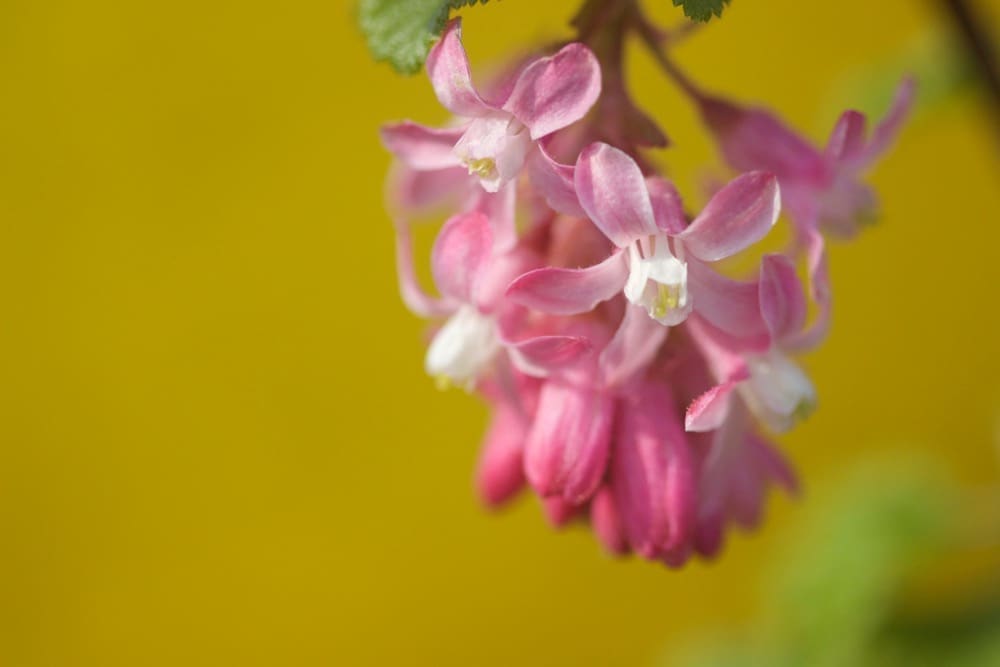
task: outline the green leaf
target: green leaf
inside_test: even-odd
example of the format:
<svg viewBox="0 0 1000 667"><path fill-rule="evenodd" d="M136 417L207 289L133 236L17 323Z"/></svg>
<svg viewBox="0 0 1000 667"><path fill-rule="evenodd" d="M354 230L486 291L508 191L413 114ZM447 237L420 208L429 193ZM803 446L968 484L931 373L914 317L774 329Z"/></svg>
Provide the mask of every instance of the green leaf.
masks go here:
<svg viewBox="0 0 1000 667"><path fill-rule="evenodd" d="M373 57L379 61L388 61L398 72L412 75L421 68L432 43L441 33L448 19L450 10L477 4L484 4L489 0L360 0L359 22Z"/></svg>
<svg viewBox="0 0 1000 667"><path fill-rule="evenodd" d="M685 15L695 21L706 22L711 19L713 15L720 18L724 7L732 0L672 0L674 6L682 6Z"/></svg>

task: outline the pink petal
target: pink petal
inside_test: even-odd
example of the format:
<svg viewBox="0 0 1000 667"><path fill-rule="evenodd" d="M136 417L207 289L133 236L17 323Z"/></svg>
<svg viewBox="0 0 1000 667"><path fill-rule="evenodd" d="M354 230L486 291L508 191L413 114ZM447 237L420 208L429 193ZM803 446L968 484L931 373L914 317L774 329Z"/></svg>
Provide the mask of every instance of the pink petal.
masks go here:
<svg viewBox="0 0 1000 667"><path fill-rule="evenodd" d="M750 338L770 335L760 311L759 290L757 282L746 282L733 280L718 273L708 266L692 258L688 262L688 287L695 311L709 323L724 332L740 338Z"/></svg>
<svg viewBox="0 0 1000 667"><path fill-rule="evenodd" d="M746 367L742 366L722 383L713 387L694 400L688 408L685 417L685 429L689 432L702 432L714 430L720 427L729 413L730 397L735 388L749 377L749 373Z"/></svg>
<svg viewBox="0 0 1000 667"><path fill-rule="evenodd" d="M590 505L590 517L593 531L607 552L613 555L623 555L629 553L629 547L620 516L616 506L613 493L607 486L603 486L595 494Z"/></svg>
<svg viewBox="0 0 1000 667"><path fill-rule="evenodd" d="M792 350L802 350L814 348L825 336L829 328L832 312L832 296L830 290L825 242L821 234L814 229L808 228L804 233L811 296L818 308L818 312L814 320L806 329L786 338L782 346Z"/></svg>
<svg viewBox="0 0 1000 667"><path fill-rule="evenodd" d="M684 212L682 199L672 183L662 177L647 177L646 183L653 210L655 223L658 229L670 235L676 235L683 231L687 225L687 220Z"/></svg>
<svg viewBox="0 0 1000 667"><path fill-rule="evenodd" d="M865 115L852 109L844 112L838 120L828 141L825 153L827 159L835 162L840 161L851 161L859 158L865 149L866 120Z"/></svg>
<svg viewBox="0 0 1000 667"><path fill-rule="evenodd" d="M797 475L789 462L774 445L755 434L750 434L746 440L746 445L769 478L777 483L793 496L800 492L800 484Z"/></svg>
<svg viewBox="0 0 1000 667"><path fill-rule="evenodd" d="M614 387L624 384L630 379L641 372L652 361L666 337L669 330L648 316L643 308L632 304L627 304L623 318L614 336L601 354L599 362L605 386Z"/></svg>
<svg viewBox="0 0 1000 667"><path fill-rule="evenodd" d="M422 215L435 208L454 207L467 190L472 181L464 168L459 167L432 171L419 171L400 163L395 163L391 169L386 188L387 204L393 211L393 216L399 219Z"/></svg>
<svg viewBox="0 0 1000 667"><path fill-rule="evenodd" d="M396 225L396 261L399 287L402 299L408 308L414 313L423 317L438 317L452 313L457 307L456 303L449 299L437 299L429 295L421 288L414 269L413 258L412 241L408 224Z"/></svg>
<svg viewBox="0 0 1000 667"><path fill-rule="evenodd" d="M586 217L576 194L574 179L574 166L559 163L550 156L543 144L538 143L538 150L534 152L528 163L529 176L533 185L544 198L552 209L565 215L582 218Z"/></svg>
<svg viewBox="0 0 1000 667"><path fill-rule="evenodd" d="M758 526L762 517L766 480L750 465L746 465L743 460L744 465L733 467L726 482L729 486L728 508L731 519L737 524L746 529L752 529Z"/></svg>
<svg viewBox="0 0 1000 667"><path fill-rule="evenodd" d="M556 370L577 364L592 351L593 346L589 338L574 336L550 335L533 337L519 342L504 342L509 350L517 356L519 361L527 365L533 370L540 371L546 374Z"/></svg>
<svg viewBox="0 0 1000 667"><path fill-rule="evenodd" d="M492 233L488 219L480 212L471 212L457 215L448 220L441 229L432 250L432 271L435 282L442 294L465 303L473 303L479 281L485 271L492 249Z"/></svg>
<svg viewBox="0 0 1000 667"><path fill-rule="evenodd" d="M422 170L436 170L459 166L460 162L452 150L464 132L464 128L430 128L408 121L387 125L379 129L383 145L398 158L413 169Z"/></svg>
<svg viewBox="0 0 1000 667"><path fill-rule="evenodd" d="M874 129L872 138L862 158L863 162L866 166L890 148L912 108L916 97L917 85L914 77L910 76L904 78L898 87L890 109L884 118Z"/></svg>
<svg viewBox="0 0 1000 667"><path fill-rule="evenodd" d="M466 117L477 117L492 111L491 107L481 98L472 83L468 59L461 41L461 18L456 18L448 23L441 38L430 51L426 60L426 67L434 90L441 104L456 115Z"/></svg>
<svg viewBox="0 0 1000 667"><path fill-rule="evenodd" d="M807 306L804 291L792 262L787 256L776 254L768 254L762 259L759 295L762 315L773 339L779 341L800 331L804 325L807 314Z"/></svg>
<svg viewBox="0 0 1000 667"><path fill-rule="evenodd" d="M724 538L723 517L721 511L699 518L698 525L694 539L694 547L700 555L707 559L712 559L720 553L724 544Z"/></svg>
<svg viewBox="0 0 1000 667"><path fill-rule="evenodd" d="M665 385L648 383L635 393L636 401L623 409L619 422L611 471L611 477L615 498L630 546L647 558L655 558L663 553L680 547L688 538L694 525L695 503L695 479L693 458L687 441L678 421L670 391Z"/></svg>
<svg viewBox="0 0 1000 667"><path fill-rule="evenodd" d="M566 46L553 56L540 59L529 66L522 72L503 108L512 114L529 129L531 138L535 140L565 127L582 118L599 97L601 86L600 65L595 57L587 47L579 43L573 43Z"/></svg>
<svg viewBox="0 0 1000 667"><path fill-rule="evenodd" d="M516 217L516 183L510 182L503 186L496 193L484 192L479 198L475 208L486 216L490 220L496 252L506 252L515 246L517 242Z"/></svg>
<svg viewBox="0 0 1000 667"><path fill-rule="evenodd" d="M675 237L683 241L685 249L695 256L706 261L716 261L735 254L763 238L775 223L780 212L780 197L777 179L771 174L763 172L751 172L736 178L714 195L700 215L682 232Z"/></svg>
<svg viewBox="0 0 1000 667"><path fill-rule="evenodd" d="M733 168L740 171L764 170L774 174L783 182L799 182L822 183L828 177L828 169L822 155L810 144L789 128L771 112L758 108L744 108L720 99L706 98L702 102L702 112L706 122L716 135L727 163Z"/></svg>
<svg viewBox="0 0 1000 667"><path fill-rule="evenodd" d="M583 150L577 161L575 173L575 185L581 206L601 231L618 247L624 247L639 238L658 233L644 177L637 163L623 151L603 143L593 143Z"/></svg>
<svg viewBox="0 0 1000 667"><path fill-rule="evenodd" d="M494 254L491 258L487 269L481 277L477 287L476 304L482 312L494 312L507 303L503 297L512 280L525 273L541 266L543 262L536 252L523 245L500 253L495 240L494 245ZM494 224L494 239L498 233Z"/></svg>
<svg viewBox="0 0 1000 667"><path fill-rule="evenodd" d="M572 504L561 496L546 497L541 499L542 507L547 519L554 528L561 528L580 515L582 508Z"/></svg>
<svg viewBox="0 0 1000 667"><path fill-rule="evenodd" d="M494 416L484 439L476 474L476 486L483 503L489 507L498 507L513 497L524 485L523 462L523 445L526 432L526 426L521 415L505 404L494 405Z"/></svg>
<svg viewBox="0 0 1000 667"><path fill-rule="evenodd" d="M540 311L558 315L571 315L590 311L599 303L616 295L624 286L628 271L624 253L616 252L599 264L583 269L543 268L528 272L513 281L507 291L507 296L514 302Z"/></svg>
<svg viewBox="0 0 1000 667"><path fill-rule="evenodd" d="M525 444L525 473L533 488L542 496L560 495L574 506L584 502L593 494L604 475L610 447L611 426L614 414L614 400L608 395L581 387L550 381L543 385L535 418Z"/></svg>

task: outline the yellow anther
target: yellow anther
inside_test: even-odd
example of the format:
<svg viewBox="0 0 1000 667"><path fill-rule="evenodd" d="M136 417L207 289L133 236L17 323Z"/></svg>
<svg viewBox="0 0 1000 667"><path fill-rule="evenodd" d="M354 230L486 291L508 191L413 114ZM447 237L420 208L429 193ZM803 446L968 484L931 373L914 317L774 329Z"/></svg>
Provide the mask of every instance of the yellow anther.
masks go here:
<svg viewBox="0 0 1000 667"><path fill-rule="evenodd" d="M654 312L653 314L655 318L664 318L668 312L678 307L680 296L678 285L666 285L657 283L657 298L654 305Z"/></svg>
<svg viewBox="0 0 1000 667"><path fill-rule="evenodd" d="M470 175L476 174L481 178L489 178L495 174L496 170L496 162L491 158L471 158L466 163Z"/></svg>

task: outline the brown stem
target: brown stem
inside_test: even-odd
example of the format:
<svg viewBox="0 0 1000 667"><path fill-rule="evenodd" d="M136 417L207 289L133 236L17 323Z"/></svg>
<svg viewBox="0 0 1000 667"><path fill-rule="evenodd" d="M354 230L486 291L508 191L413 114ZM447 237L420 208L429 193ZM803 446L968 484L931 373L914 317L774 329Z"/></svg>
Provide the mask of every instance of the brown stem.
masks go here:
<svg viewBox="0 0 1000 667"><path fill-rule="evenodd" d="M997 111L1000 112L1000 74L990 38L984 25L980 18L967 0L942 0L942 3L955 22L970 53L977 65L981 76L990 93Z"/></svg>
<svg viewBox="0 0 1000 667"><path fill-rule="evenodd" d="M696 100L704 97L703 93L677 65L667 56L664 46L664 39L662 35L652 23L636 9L634 13L632 24L636 32L662 70L691 97Z"/></svg>

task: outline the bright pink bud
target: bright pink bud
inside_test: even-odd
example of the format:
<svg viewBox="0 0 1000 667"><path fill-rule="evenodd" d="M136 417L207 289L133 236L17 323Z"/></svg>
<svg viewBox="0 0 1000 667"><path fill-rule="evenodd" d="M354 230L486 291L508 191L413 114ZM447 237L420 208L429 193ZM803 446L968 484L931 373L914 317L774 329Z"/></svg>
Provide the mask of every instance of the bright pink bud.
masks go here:
<svg viewBox="0 0 1000 667"><path fill-rule="evenodd" d="M671 392L665 384L648 382L636 388L634 400L624 402L617 430L611 469L611 482L626 534L631 547L646 558L659 558L684 546L694 527L696 482L693 457L687 438L681 427Z"/></svg>
<svg viewBox="0 0 1000 667"><path fill-rule="evenodd" d="M580 504L591 497L604 475L610 447L611 428L614 415L614 399L607 394L584 387L549 381L543 386L535 419L527 438L525 449L525 468L528 480L536 491L543 496L561 495L572 504Z"/></svg>
<svg viewBox="0 0 1000 667"><path fill-rule="evenodd" d="M607 552L613 555L624 555L630 551L622 520L615 501L614 494L609 487L605 486L598 490L591 501L590 510L590 521L595 534Z"/></svg>
<svg viewBox="0 0 1000 667"><path fill-rule="evenodd" d="M526 418L506 403L501 402L494 406L494 414L483 443L476 475L476 486L483 503L490 507L498 507L512 498L524 486L523 461L523 451L526 434Z"/></svg>

